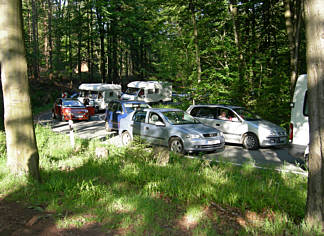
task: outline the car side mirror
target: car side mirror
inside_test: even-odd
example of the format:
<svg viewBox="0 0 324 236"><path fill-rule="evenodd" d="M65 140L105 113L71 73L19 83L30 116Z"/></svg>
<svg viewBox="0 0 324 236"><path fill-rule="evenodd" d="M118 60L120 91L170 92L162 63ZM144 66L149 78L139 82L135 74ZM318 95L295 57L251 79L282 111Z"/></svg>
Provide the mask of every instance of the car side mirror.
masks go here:
<svg viewBox="0 0 324 236"><path fill-rule="evenodd" d="M165 124L163 122L159 121L158 121L154 124L157 126L161 127L165 127Z"/></svg>

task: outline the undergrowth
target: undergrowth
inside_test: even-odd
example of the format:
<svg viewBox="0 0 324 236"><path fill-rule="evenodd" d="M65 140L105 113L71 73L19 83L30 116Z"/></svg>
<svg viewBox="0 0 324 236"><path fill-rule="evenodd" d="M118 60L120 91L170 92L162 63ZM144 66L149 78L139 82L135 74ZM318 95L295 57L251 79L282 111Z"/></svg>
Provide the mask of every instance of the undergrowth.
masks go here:
<svg viewBox="0 0 324 236"><path fill-rule="evenodd" d="M140 142L134 142L131 146L119 148L96 140L77 139L75 147L71 148L68 136L53 133L49 127L36 126L36 133L39 152L42 183L37 183L20 176L12 176L6 168L5 145L4 133L0 133L0 190L2 198L24 202L30 206L41 206L45 211L54 212L59 227L81 227L86 224L97 223L101 224L106 232L115 233L122 229L125 235L140 235L144 234L165 235L191 234L200 235L248 235L317 234L321 233L308 228L303 222L307 190L307 179L302 176L270 170L256 169L249 165L240 166L197 159L190 159L170 153L168 162L163 164L159 162L152 148ZM96 147L103 147L109 151L108 156L96 157Z"/></svg>

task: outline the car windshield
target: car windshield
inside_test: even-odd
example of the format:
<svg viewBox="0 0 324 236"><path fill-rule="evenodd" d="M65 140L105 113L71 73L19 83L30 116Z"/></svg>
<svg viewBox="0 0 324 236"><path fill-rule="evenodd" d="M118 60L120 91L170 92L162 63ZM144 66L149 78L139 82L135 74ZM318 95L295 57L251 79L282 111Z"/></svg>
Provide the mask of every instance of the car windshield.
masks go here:
<svg viewBox="0 0 324 236"><path fill-rule="evenodd" d="M63 101L63 106L68 107L84 107L84 105L80 102L76 100L75 101L73 100L69 100L67 101Z"/></svg>
<svg viewBox="0 0 324 236"><path fill-rule="evenodd" d="M170 123L173 125L194 124L196 124L200 123L199 121L187 113L183 111L165 111L167 112L162 112L165 117L169 123Z"/></svg>
<svg viewBox="0 0 324 236"><path fill-rule="evenodd" d="M127 113L129 113L135 110L147 108L151 108L150 107L148 104L144 103L125 103L124 105L126 109Z"/></svg>
<svg viewBox="0 0 324 236"><path fill-rule="evenodd" d="M135 88L129 87L128 89L127 87L126 94L134 95L138 95L137 94L140 89L141 88Z"/></svg>
<svg viewBox="0 0 324 236"><path fill-rule="evenodd" d="M80 93L82 98L83 97L87 97L93 99L97 99L98 97L98 93L100 92L96 91L82 90Z"/></svg>
<svg viewBox="0 0 324 236"><path fill-rule="evenodd" d="M241 117L245 120L249 121L253 121L260 120L261 118L260 116L256 115L249 111L243 108L238 108L233 110Z"/></svg>

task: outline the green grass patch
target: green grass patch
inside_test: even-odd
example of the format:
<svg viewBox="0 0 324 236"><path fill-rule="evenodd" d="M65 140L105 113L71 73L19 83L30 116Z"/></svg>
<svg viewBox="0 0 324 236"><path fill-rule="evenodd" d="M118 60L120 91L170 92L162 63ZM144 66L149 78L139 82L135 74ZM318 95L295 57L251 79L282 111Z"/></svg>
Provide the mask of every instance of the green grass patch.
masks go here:
<svg viewBox="0 0 324 236"><path fill-rule="evenodd" d="M291 174L284 174L271 170L260 170L247 165L239 167L224 163L214 163L210 161L185 158L171 153L168 165L159 165L150 147L138 141L128 148L119 148L102 143L97 140L76 140L76 146L73 150L69 144L69 137L54 133L47 127L36 126L36 134L40 157L42 184L29 181L23 177L11 176L6 167L6 159L3 153L0 157L0 187L1 197L11 200L24 202L29 206L43 206L46 211L54 212L59 227L81 227L87 224L100 223L106 233L115 233L122 232L126 235L176 235L183 234L206 235L230 235L234 234L247 235L273 235L314 233L303 224L307 190L307 177ZM109 149L109 157L97 158L94 150L99 146ZM5 151L4 133L0 133L0 150Z"/></svg>

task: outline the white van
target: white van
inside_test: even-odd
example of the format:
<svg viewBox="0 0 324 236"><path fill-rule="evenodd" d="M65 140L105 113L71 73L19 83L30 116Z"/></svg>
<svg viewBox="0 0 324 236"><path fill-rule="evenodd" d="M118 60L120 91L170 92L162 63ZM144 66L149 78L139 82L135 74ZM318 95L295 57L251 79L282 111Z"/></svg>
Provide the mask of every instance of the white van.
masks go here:
<svg viewBox="0 0 324 236"><path fill-rule="evenodd" d="M79 86L80 93L78 98L81 102L85 103L89 102L88 106L89 105L90 105L95 107L96 111L105 109L109 101L119 99L121 95L121 85L115 84L93 83L84 83Z"/></svg>
<svg viewBox="0 0 324 236"><path fill-rule="evenodd" d="M149 103L170 102L172 99L172 86L171 84L167 82L155 81L134 81L132 82L128 83L126 92L122 95L121 99L124 100L132 100L143 101L147 103Z"/></svg>
<svg viewBox="0 0 324 236"><path fill-rule="evenodd" d="M309 136L308 109L308 104L307 99L308 101L307 90L307 74L302 74L297 79L292 103L291 104L291 118L289 134L289 154L297 158L301 158L306 160L308 155Z"/></svg>

